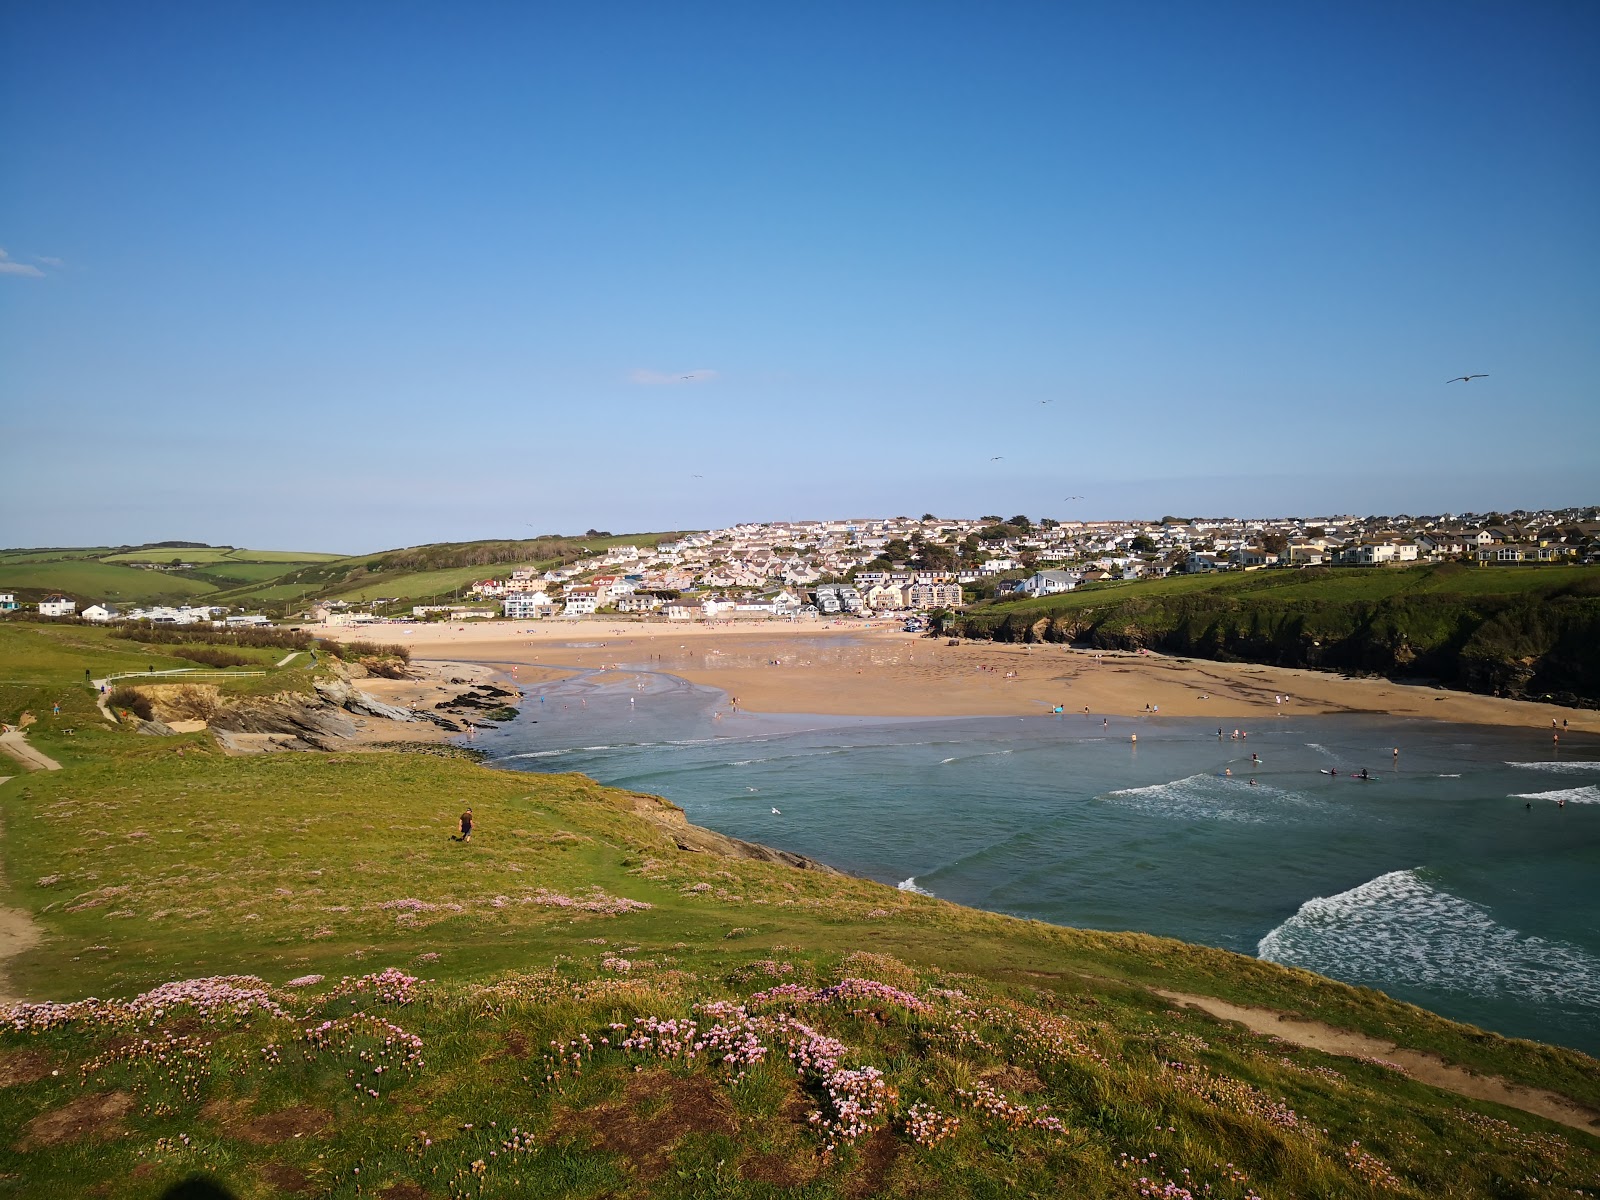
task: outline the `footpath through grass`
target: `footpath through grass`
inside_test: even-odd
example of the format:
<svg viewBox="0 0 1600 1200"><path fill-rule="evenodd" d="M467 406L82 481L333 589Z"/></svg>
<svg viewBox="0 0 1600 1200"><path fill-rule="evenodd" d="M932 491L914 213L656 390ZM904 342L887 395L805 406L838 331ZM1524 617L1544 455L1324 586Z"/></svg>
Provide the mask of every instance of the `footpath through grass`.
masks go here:
<svg viewBox="0 0 1600 1200"><path fill-rule="evenodd" d="M1600 1194L1600 1140L1423 1086L1383 1065L1299 1050L1166 1004L1151 986L1276 1007L1367 1032L1600 1107L1600 1073L1586 1055L1479 1032L1373 993L1236 955L1145 936L1075 931L988 914L854 879L681 850L651 815L662 802L572 776L511 775L438 753L224 756L204 734L152 739L108 728L77 737L66 771L21 776L0 788L9 904L36 915L47 940L8 965L12 986L47 1003L13 1010L0 1049L0 1195L151 1197L200 1172L239 1196L1078 1196L1351 1197ZM69 689L87 644L54 642L21 654L45 695ZM477 817L471 843L450 840L464 805Z"/></svg>

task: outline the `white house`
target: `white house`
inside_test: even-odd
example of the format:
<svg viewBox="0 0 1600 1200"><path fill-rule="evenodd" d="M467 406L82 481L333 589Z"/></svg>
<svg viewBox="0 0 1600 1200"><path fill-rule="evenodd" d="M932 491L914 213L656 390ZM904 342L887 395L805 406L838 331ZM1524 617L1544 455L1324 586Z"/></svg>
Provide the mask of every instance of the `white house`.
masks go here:
<svg viewBox="0 0 1600 1200"><path fill-rule="evenodd" d="M115 619L119 616L118 610L98 604L93 604L84 609L79 615L83 620L95 622L103 622Z"/></svg>
<svg viewBox="0 0 1600 1200"><path fill-rule="evenodd" d="M1031 596L1044 596L1057 594L1072 590L1081 582L1081 577L1073 573L1059 570L1045 570L1037 573L1021 581L1015 586L1014 591Z"/></svg>
<svg viewBox="0 0 1600 1200"><path fill-rule="evenodd" d="M597 603L595 595L591 592L569 592L565 601L562 612L562 616L572 616L591 615L596 611Z"/></svg>
<svg viewBox="0 0 1600 1200"><path fill-rule="evenodd" d="M542 591L517 593L507 596L502 602L502 612L505 617L513 619L539 619L553 612L554 606L548 594Z"/></svg>
<svg viewBox="0 0 1600 1200"><path fill-rule="evenodd" d="M17 609L18 605L14 593L0 593L0 611L13 611Z"/></svg>
<svg viewBox="0 0 1600 1200"><path fill-rule="evenodd" d="M1192 574L1212 572L1225 569L1225 564L1218 559L1215 555L1203 553L1191 553L1182 565L1183 572Z"/></svg>
<svg viewBox="0 0 1600 1200"><path fill-rule="evenodd" d="M261 614L236 614L226 617L223 623L226 627L232 628L245 627L263 627L271 625L271 618Z"/></svg>
<svg viewBox="0 0 1600 1200"><path fill-rule="evenodd" d="M1245 547L1231 551L1228 557L1230 564L1246 568L1276 565L1280 559L1277 554L1254 547Z"/></svg>
<svg viewBox="0 0 1600 1200"><path fill-rule="evenodd" d="M64 597L54 596L38 603L38 610L41 616L57 617L74 615L76 608L76 602Z"/></svg>

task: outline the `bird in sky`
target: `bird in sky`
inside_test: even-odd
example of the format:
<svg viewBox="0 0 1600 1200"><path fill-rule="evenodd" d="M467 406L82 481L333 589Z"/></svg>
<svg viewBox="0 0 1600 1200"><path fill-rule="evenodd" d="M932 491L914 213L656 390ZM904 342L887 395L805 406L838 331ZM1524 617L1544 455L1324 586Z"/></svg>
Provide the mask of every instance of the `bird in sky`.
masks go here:
<svg viewBox="0 0 1600 1200"><path fill-rule="evenodd" d="M1048 399L1042 400L1040 402L1041 405L1047 405L1053 402Z"/></svg>
<svg viewBox="0 0 1600 1200"><path fill-rule="evenodd" d="M1489 376L1486 374L1477 374L1473 375L1466 375L1459 377L1455 377L1445 382L1455 382L1459 381L1468 382L1476 378L1483 378Z"/></svg>
<svg viewBox="0 0 1600 1200"><path fill-rule="evenodd" d="M700 479L704 478L704 476L700 474L694 474L691 478Z"/></svg>
<svg viewBox="0 0 1600 1200"><path fill-rule="evenodd" d="M1003 456L992 456L990 461L999 461L1003 460Z"/></svg>
<svg viewBox="0 0 1600 1200"><path fill-rule="evenodd" d="M1066 501L1081 500L1084 496L1078 495L1074 496L1070 496L1063 499Z"/></svg>

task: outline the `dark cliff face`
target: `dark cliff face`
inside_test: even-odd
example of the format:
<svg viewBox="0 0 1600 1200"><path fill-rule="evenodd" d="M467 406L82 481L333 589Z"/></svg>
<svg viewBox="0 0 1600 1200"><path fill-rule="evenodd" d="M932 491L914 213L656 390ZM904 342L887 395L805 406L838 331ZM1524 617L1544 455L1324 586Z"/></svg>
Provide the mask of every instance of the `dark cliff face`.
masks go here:
<svg viewBox="0 0 1600 1200"><path fill-rule="evenodd" d="M1600 706L1600 597L1584 595L1466 597L1432 594L1359 602L1284 600L1271 596L1222 596L1128 597L1055 615L1032 610L993 609L948 617L943 630L964 636L1011 642L1071 642L1104 649L1146 649L1209 659L1379 674L1397 678L1428 679L1462 689L1520 698L1545 698L1582 707Z"/></svg>

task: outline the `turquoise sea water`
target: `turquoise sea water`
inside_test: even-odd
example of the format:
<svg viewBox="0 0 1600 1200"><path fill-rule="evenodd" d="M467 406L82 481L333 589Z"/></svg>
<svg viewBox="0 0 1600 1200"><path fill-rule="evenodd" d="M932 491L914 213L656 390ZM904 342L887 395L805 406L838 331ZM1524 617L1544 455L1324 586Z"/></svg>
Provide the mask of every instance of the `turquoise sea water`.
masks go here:
<svg viewBox="0 0 1600 1200"><path fill-rule="evenodd" d="M847 871L966 904L1067 925L1168 935L1307 967L1490 1029L1600 1052L1600 739L1571 735L1555 755L1548 733L1357 717L1269 717L1234 728L1196 720L1083 717L883 719L732 714L722 693L664 674L588 675L531 690L520 719L476 739L498 767L527 771L580 771L600 781L667 796L701 825L821 859ZM1362 783L1346 774L1364 766L1377 777Z"/></svg>

